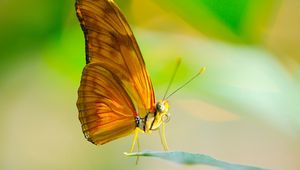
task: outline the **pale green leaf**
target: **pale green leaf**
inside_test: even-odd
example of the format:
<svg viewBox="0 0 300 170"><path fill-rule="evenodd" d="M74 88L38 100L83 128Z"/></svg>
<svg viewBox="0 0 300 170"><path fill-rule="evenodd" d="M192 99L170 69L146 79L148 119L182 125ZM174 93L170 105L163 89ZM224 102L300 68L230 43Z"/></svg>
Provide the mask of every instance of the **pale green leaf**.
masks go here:
<svg viewBox="0 0 300 170"><path fill-rule="evenodd" d="M210 156L203 154L192 153L179 151L162 152L160 151L144 151L142 152L128 153L124 153L125 155L130 156L138 156L151 157L155 157L175 162L180 164L193 165L207 165L216 167L221 168L225 170L267 170L264 168L255 167L253 166L236 164L218 160Z"/></svg>

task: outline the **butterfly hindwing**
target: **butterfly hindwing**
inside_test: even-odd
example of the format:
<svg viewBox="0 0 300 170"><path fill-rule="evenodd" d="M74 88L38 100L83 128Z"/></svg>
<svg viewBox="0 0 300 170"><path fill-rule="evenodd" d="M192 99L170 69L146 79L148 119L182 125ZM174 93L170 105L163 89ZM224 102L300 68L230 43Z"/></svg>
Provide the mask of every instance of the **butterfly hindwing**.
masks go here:
<svg viewBox="0 0 300 170"><path fill-rule="evenodd" d="M90 63L85 66L82 76L81 83L80 87L78 91L79 98L78 99L77 106L79 110L79 118L81 122L83 131L87 139L92 142L96 144L103 144L114 139L130 134L136 127L135 122L134 106L127 93L122 86L119 78L112 72L104 68L98 63Z"/></svg>

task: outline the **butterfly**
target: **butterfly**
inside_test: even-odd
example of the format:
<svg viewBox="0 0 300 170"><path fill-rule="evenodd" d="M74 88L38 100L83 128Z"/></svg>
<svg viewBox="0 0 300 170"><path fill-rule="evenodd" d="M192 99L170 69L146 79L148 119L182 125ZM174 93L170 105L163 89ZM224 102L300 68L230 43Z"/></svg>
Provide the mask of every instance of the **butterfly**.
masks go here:
<svg viewBox="0 0 300 170"><path fill-rule="evenodd" d="M137 42L129 25L119 8L113 0L77 0L75 5L78 19L85 36L86 64L83 70L78 95L77 106L79 113L79 119L86 139L96 145L100 145L134 133L134 140L131 146L131 153L137 141L139 132L148 133L161 128L161 141L165 150L168 149L164 131L165 124L169 119L169 104L166 99L156 102L152 84L143 58Z"/></svg>

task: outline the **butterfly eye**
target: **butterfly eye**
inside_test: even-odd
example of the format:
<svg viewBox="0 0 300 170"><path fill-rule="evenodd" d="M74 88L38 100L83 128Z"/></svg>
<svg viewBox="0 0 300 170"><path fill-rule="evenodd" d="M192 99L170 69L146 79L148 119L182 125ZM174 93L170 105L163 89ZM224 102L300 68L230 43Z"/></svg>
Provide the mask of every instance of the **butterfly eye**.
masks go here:
<svg viewBox="0 0 300 170"><path fill-rule="evenodd" d="M165 108L166 107L162 104L157 104L157 107L156 108L158 112L164 112Z"/></svg>

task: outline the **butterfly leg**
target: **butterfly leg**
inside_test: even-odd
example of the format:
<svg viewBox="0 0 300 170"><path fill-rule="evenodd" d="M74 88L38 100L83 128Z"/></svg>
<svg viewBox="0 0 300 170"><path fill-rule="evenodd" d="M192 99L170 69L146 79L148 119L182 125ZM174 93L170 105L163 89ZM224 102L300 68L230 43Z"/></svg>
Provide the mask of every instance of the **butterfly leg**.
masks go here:
<svg viewBox="0 0 300 170"><path fill-rule="evenodd" d="M135 135L134 135L133 143L132 142L131 149L130 149L130 153L132 153L134 149L135 144L138 141L138 129L137 128L135 129ZM140 147L138 146L138 147ZM138 144L139 145L139 144ZM139 148L138 149L139 149Z"/></svg>
<svg viewBox="0 0 300 170"><path fill-rule="evenodd" d="M165 151L168 151L169 150L166 139L165 134L165 124L163 121L162 124L160 131L159 129L159 133L162 145L163 145Z"/></svg>
<svg viewBox="0 0 300 170"><path fill-rule="evenodd" d="M137 144L138 152L140 152L140 146L138 136L137 138L137 142L136 140ZM136 165L137 165L139 160L139 156L137 156L136 159Z"/></svg>
<svg viewBox="0 0 300 170"><path fill-rule="evenodd" d="M140 152L140 147L139 143L138 134L139 131L136 127L135 131L135 135L134 138L130 151L130 153L132 153L134 149L135 144L137 143L138 152ZM139 158L139 156L137 156L136 159L136 164L138 164Z"/></svg>

